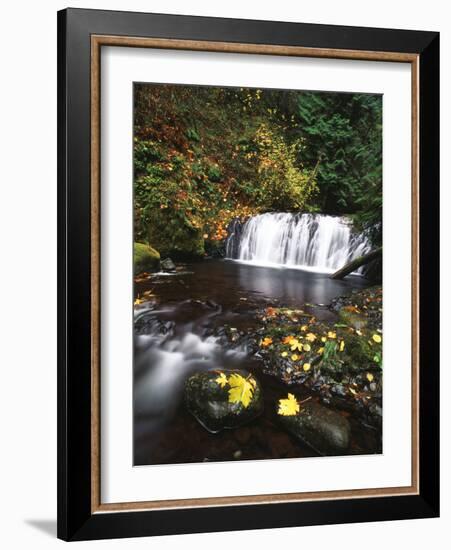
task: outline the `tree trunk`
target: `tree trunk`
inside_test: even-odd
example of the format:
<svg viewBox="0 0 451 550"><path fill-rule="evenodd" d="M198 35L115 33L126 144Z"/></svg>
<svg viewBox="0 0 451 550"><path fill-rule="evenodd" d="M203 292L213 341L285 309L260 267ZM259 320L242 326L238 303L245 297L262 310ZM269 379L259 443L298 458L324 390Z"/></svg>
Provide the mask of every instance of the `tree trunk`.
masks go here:
<svg viewBox="0 0 451 550"><path fill-rule="evenodd" d="M377 258L382 256L382 247L381 247L374 250L363 256L356 258L334 273L329 278L336 279L342 279L346 276L360 267L368 263Z"/></svg>

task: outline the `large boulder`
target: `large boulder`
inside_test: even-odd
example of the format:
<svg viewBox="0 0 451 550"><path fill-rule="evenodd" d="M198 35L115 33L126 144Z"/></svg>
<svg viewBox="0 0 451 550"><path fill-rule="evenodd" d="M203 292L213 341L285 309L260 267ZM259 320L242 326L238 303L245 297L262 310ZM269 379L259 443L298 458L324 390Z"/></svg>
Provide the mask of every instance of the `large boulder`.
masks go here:
<svg viewBox="0 0 451 550"><path fill-rule="evenodd" d="M263 401L261 387L254 376L244 370L216 370L195 373L187 381L185 385L185 402L188 409L204 428L213 434L222 430L235 428L254 419L263 412Z"/></svg>
<svg viewBox="0 0 451 550"><path fill-rule="evenodd" d="M138 274L142 272L156 271L159 269L160 259L160 255L157 250L156 250L147 244L134 242L134 275Z"/></svg>
<svg viewBox="0 0 451 550"><path fill-rule="evenodd" d="M336 412L312 401L300 405L300 411L293 415L289 416L278 415L279 421L284 428L295 437L315 450L320 454L325 455L344 454L347 450L350 443L350 425L347 419Z"/></svg>

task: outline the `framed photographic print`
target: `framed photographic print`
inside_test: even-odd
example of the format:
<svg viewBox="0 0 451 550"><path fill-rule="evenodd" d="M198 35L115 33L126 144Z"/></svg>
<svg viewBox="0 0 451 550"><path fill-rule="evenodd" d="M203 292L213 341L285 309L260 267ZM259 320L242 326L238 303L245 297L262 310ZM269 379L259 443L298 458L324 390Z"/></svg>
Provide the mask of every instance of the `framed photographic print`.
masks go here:
<svg viewBox="0 0 451 550"><path fill-rule="evenodd" d="M59 228L58 537L74 540L429 517L439 514L438 271L439 33L89 10L69 9L58 13L59 127Z"/></svg>

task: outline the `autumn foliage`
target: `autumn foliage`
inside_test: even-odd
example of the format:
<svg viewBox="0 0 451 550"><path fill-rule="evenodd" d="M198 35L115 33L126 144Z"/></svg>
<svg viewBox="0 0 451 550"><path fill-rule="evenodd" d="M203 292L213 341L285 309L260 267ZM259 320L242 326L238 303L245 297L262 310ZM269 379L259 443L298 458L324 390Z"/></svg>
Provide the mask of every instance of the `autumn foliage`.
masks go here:
<svg viewBox="0 0 451 550"><path fill-rule="evenodd" d="M227 226L234 217L243 219L260 212L271 210L309 210L316 190L315 170L305 168L302 163L303 138L286 140L284 129L285 122L278 109L267 107L271 102L262 90L189 87L168 85L136 85L135 94L134 177L135 203L135 232L138 238L149 242L164 254L173 252L176 245L190 255L201 255L205 248L213 247L227 236Z"/></svg>

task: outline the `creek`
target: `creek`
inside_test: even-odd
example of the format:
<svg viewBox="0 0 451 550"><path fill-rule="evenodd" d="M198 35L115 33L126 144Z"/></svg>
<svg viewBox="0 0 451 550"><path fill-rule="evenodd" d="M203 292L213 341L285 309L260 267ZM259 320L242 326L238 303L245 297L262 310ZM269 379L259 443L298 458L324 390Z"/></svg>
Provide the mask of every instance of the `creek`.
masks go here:
<svg viewBox="0 0 451 550"><path fill-rule="evenodd" d="M176 273L156 273L135 283L135 296L143 297L144 301L135 307L134 356L134 465L317 456L317 452L285 433L277 422L274 404L290 390L278 378L263 374L261 360L251 353L241 337L239 346L230 341L226 346L222 338L224 326L250 338L258 328L257 312L267 307L302 307L320 320L335 321L336 315L327 306L333 298L368 286L368 281L362 276L352 275L341 281L331 280L326 272L365 245L354 243L346 228L340 236L329 239L331 253L338 258L337 247L340 241L345 249L337 260L326 259L324 266L316 266L316 271L289 265L296 261L304 262L323 261L324 253L310 245L312 253L294 256L289 246L284 248L284 253L276 256L277 247L295 233L299 243L304 239L303 230L285 219L271 220L284 225L284 230L268 229L265 220L260 226L267 234L267 243L252 243L252 239L262 240L255 227L241 228L241 237L244 244L241 253L236 234L230 235L235 242L228 241L228 250L238 250L239 258L213 259L178 265ZM261 416L241 427L213 434L204 429L186 409L183 400L184 383L191 373L210 369L244 369L254 374L261 383L264 397L264 411ZM366 454L380 452L380 440L377 433L361 425L358 418L343 412L351 422L352 436L348 454ZM302 398L313 397L301 386L295 390ZM311 240L319 237L310 223Z"/></svg>

